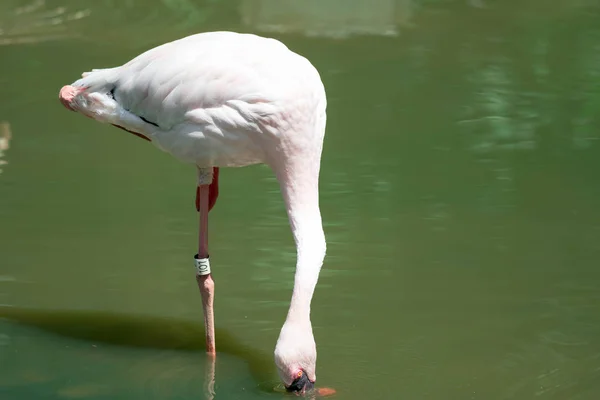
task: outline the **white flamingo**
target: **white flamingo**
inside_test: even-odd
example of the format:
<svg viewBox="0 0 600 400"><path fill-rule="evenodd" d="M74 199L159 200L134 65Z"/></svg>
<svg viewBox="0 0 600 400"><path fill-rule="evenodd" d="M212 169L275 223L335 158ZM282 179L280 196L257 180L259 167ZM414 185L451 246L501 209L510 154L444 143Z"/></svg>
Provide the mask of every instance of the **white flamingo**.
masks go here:
<svg viewBox="0 0 600 400"><path fill-rule="evenodd" d="M82 78L60 90L59 98L65 107L101 122L111 124L142 137L183 162L195 165L199 171L196 204L200 215L199 250L195 258L198 285L202 296L208 354L215 354L213 307L214 285L208 261L208 213L218 197L218 167L240 167L261 163L270 166L277 177L286 207L297 251L297 262L291 303L274 351L275 362L281 379L289 391L303 392L312 388L316 379L316 347L310 319L310 305L325 255L326 245L319 206L319 171L326 121L326 94L318 72L308 60L290 50L279 41L254 35L229 32L211 32L194 35L153 48L121 66L84 73Z"/></svg>

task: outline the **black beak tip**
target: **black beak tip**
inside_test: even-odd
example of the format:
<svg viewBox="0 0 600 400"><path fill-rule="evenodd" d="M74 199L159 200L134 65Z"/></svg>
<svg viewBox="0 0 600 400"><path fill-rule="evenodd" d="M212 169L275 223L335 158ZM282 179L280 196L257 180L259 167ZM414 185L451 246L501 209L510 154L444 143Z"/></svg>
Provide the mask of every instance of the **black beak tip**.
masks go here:
<svg viewBox="0 0 600 400"><path fill-rule="evenodd" d="M300 393L304 393L309 391L314 388L314 382L309 381L307 374L302 370L302 374L293 381L292 384L286 387L286 391L291 392Z"/></svg>

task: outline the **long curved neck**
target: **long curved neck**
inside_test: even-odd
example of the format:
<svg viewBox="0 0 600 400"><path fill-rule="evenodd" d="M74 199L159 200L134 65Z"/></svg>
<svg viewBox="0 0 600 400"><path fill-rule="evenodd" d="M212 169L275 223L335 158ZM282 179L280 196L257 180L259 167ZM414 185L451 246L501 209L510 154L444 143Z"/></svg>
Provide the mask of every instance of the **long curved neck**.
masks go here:
<svg viewBox="0 0 600 400"><path fill-rule="evenodd" d="M295 220L293 229L297 250L297 260L293 292L290 307L288 314L288 319L309 319L310 313L310 305L319 276L324 259L326 250L326 244L319 211L318 207L309 214L304 214L297 217L294 214L290 219Z"/></svg>
<svg viewBox="0 0 600 400"><path fill-rule="evenodd" d="M297 261L292 298L287 318L287 322L305 322L310 320L310 305L319 276L326 252L326 243L319 206L318 181L318 168L313 167L305 170L288 170L286 174L280 177L280 183L297 251Z"/></svg>

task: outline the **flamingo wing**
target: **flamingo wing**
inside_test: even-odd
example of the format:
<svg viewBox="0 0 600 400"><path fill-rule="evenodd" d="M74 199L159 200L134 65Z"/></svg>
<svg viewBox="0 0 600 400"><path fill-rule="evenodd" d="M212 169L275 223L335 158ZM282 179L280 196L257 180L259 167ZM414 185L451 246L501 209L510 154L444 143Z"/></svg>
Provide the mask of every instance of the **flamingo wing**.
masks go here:
<svg viewBox="0 0 600 400"><path fill-rule="evenodd" d="M227 32L212 32L189 36L151 49L119 67L97 70L85 74L72 86L84 88L91 99L86 105L92 117L149 137L157 146L184 161L194 163L199 166L240 166L264 162L264 144L259 137L275 125L288 122L285 117L293 117L288 110L295 99L306 99L306 67L316 71L304 58L290 51L281 42L252 35ZM278 134L282 129L270 129L271 133Z"/></svg>

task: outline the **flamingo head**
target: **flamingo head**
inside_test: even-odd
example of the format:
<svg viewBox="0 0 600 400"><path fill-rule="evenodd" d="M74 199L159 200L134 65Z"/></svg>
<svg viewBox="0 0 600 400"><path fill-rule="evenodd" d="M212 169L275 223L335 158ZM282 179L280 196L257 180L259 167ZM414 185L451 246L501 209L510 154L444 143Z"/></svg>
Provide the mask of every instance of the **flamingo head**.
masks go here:
<svg viewBox="0 0 600 400"><path fill-rule="evenodd" d="M296 324L286 322L281 331L275 350L275 361L279 375L285 386L287 391L303 394L313 389L316 378L316 360L317 356L315 343L310 322L306 324Z"/></svg>
<svg viewBox="0 0 600 400"><path fill-rule="evenodd" d="M113 123L113 121L119 114L119 106L110 92L103 92L93 91L86 87L69 85L62 87L59 93L59 99L64 107L72 111L79 112L85 116L102 122Z"/></svg>

